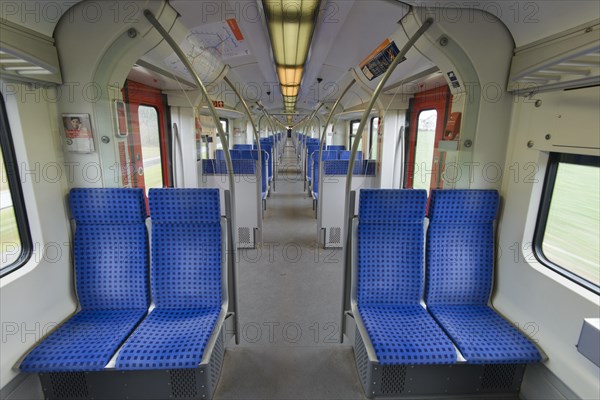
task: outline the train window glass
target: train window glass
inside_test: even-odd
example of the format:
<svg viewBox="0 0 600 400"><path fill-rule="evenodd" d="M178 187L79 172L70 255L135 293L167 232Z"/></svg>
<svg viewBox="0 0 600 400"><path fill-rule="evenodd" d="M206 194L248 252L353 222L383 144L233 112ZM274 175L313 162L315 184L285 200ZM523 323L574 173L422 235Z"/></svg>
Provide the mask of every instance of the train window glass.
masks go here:
<svg viewBox="0 0 600 400"><path fill-rule="evenodd" d="M379 117L371 117L370 136L370 144L369 159L377 159L378 143Z"/></svg>
<svg viewBox="0 0 600 400"><path fill-rule="evenodd" d="M417 128L415 158L413 173L413 189L425 189L428 193L430 188L433 165L433 161L435 146L435 136L437 120L437 110L424 110L419 113L417 124Z"/></svg>
<svg viewBox="0 0 600 400"><path fill-rule="evenodd" d="M229 142L229 131L228 127L229 127L228 119L226 118L220 118L219 120L223 130L225 133L227 139ZM223 146L220 139L220 137L217 133L216 137L217 139L216 149L223 149Z"/></svg>
<svg viewBox="0 0 600 400"><path fill-rule="evenodd" d="M360 123L360 120L351 120L350 123L349 150L351 150L354 142L354 138L356 137ZM360 139L358 150L360 151L362 148L362 138Z"/></svg>
<svg viewBox="0 0 600 400"><path fill-rule="evenodd" d="M571 279L596 292L600 292L600 253L597 246L600 241L600 157L552 154L547 173L544 196L536 231L535 246L537 258L544 264Z"/></svg>
<svg viewBox="0 0 600 400"><path fill-rule="evenodd" d="M146 192L151 188L163 188L163 175L161 157L159 127L157 110L153 107L140 105L138 109L139 124L144 176L144 180Z"/></svg>
<svg viewBox="0 0 600 400"><path fill-rule="evenodd" d="M0 277L15 270L28 260L32 249L28 223L21 190L19 174L3 99L0 97L0 108L1 112L0 119L0 187Z"/></svg>

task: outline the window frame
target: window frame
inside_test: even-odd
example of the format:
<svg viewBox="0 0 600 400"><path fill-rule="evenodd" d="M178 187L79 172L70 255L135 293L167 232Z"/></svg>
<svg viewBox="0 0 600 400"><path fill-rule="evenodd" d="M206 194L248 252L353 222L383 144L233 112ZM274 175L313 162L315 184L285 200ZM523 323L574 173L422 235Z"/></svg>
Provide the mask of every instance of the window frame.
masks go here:
<svg viewBox="0 0 600 400"><path fill-rule="evenodd" d="M600 286L597 285L576 274L568 269L557 264L552 261L545 256L542 246L545 234L552 197L555 186L558 169L560 163L567 163L579 165L599 167L600 158L595 156L560 153L550 153L548 161L536 224L533 240L533 252L534 256L540 264L600 296Z"/></svg>
<svg viewBox="0 0 600 400"><path fill-rule="evenodd" d="M33 248L30 230L21 183L17 159L12 138L4 97L0 95L0 148L4 161L6 172L8 186L12 201L15 218L18 232L21 243L21 253L17 259L12 263L0 269L0 278L5 276L17 270L28 262L32 254Z"/></svg>

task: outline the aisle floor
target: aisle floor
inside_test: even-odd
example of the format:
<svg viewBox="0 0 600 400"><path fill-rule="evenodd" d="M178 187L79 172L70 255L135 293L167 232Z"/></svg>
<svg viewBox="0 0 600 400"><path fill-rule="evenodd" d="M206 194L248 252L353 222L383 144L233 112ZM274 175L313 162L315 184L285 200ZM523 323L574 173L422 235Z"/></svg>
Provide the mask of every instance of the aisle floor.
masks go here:
<svg viewBox="0 0 600 400"><path fill-rule="evenodd" d="M263 224L263 246L253 250L240 250L238 258L241 344L227 349L222 375L215 395L215 399L363 399L364 395L357 375L352 348L347 344L340 344L342 255L341 249L323 250L317 244L317 225L311 199L305 191L297 158L289 140L282 158L279 176L276 182L276 189L268 200L268 205Z"/></svg>

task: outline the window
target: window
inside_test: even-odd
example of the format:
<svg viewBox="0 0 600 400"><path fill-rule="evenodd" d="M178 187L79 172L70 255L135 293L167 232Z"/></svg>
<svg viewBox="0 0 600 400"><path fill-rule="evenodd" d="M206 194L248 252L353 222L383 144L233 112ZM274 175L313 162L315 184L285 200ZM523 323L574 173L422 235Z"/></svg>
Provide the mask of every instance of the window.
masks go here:
<svg viewBox="0 0 600 400"><path fill-rule="evenodd" d="M553 269L559 273L597 293L600 293L600 252L598 246L600 239L600 157L559 154L553 153L550 158L543 196L534 240L536 257L543 264Z"/></svg>
<svg viewBox="0 0 600 400"><path fill-rule="evenodd" d="M368 158L369 159L373 160L377 158L378 146L378 137L379 121L379 117L371 117L370 138L370 147L369 151Z"/></svg>
<svg viewBox="0 0 600 400"><path fill-rule="evenodd" d="M350 127L349 146L348 150L352 150L354 139L357 135L358 133L358 129L360 124L360 120L351 120L350 123ZM362 136L359 145L358 150L361 151L362 149Z"/></svg>
<svg viewBox="0 0 600 400"><path fill-rule="evenodd" d="M163 177L158 116L157 110L153 107L140 105L138 109L139 124L141 147L143 164L144 178L144 184L147 194L150 188L163 188Z"/></svg>
<svg viewBox="0 0 600 400"><path fill-rule="evenodd" d="M20 183L20 179L4 102L0 95L0 206L0 277L15 270L24 264L30 258L32 246L28 223Z"/></svg>
<svg viewBox="0 0 600 400"><path fill-rule="evenodd" d="M229 140L228 119L224 118L220 118L219 120L228 142L229 142ZM216 149L223 149L223 146L221 142L220 137L217 132L216 136L217 138L217 142Z"/></svg>
<svg viewBox="0 0 600 400"><path fill-rule="evenodd" d="M435 138L437 119L437 110L423 110L418 114L415 157L413 173L413 189L425 189L429 193L431 182L435 144Z"/></svg>

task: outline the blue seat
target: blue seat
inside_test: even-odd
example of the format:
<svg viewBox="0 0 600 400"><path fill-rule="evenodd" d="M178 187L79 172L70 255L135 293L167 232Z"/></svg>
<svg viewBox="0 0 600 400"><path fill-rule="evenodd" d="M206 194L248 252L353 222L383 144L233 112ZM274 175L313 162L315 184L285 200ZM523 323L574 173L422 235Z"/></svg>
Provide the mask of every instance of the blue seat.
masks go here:
<svg viewBox="0 0 600 400"><path fill-rule="evenodd" d="M377 161L375 160L366 160L362 161L362 169L361 174L365 175L366 176L376 176L377 166Z"/></svg>
<svg viewBox="0 0 600 400"><path fill-rule="evenodd" d="M230 155L232 160L242 159L241 158L241 150L237 149L234 149L230 150Z"/></svg>
<svg viewBox="0 0 600 400"><path fill-rule="evenodd" d="M339 159L342 160L348 160L350 159L351 151L341 150L339 153ZM357 151L356 156L356 160L358 160L362 161L363 157L363 155L362 151Z"/></svg>
<svg viewBox="0 0 600 400"><path fill-rule="evenodd" d="M202 173L206 175L214 175L216 172L216 160L212 159L203 159L202 162Z"/></svg>
<svg viewBox="0 0 600 400"><path fill-rule="evenodd" d="M343 145L329 145L328 147L327 145L327 150L332 150L345 151L345 146Z"/></svg>
<svg viewBox="0 0 600 400"><path fill-rule="evenodd" d="M341 175L346 176L348 171L349 164L349 160L328 160L323 162L323 171L325 176L330 175ZM361 173L362 167L361 163L355 162L353 169L353 174L357 175Z"/></svg>
<svg viewBox="0 0 600 400"><path fill-rule="evenodd" d="M232 159L233 175L252 175L256 174L256 164L253 160L243 159ZM215 160L215 170L216 174L227 174L227 164L225 160Z"/></svg>
<svg viewBox="0 0 600 400"><path fill-rule="evenodd" d="M148 252L147 233L145 224L146 207L143 189L72 189L69 197L72 214L76 224L73 246L74 265L77 294L81 310L51 334L24 359L20 367L24 372L55 372L98 371L104 369L117 350L146 314L149 306L147 278L148 270Z"/></svg>
<svg viewBox="0 0 600 400"><path fill-rule="evenodd" d="M269 156L267 151L262 150L261 169L262 187L261 192L262 190L262 198L266 199L267 195L268 183L268 176ZM258 150L242 150L242 159L249 160L253 160L258 161Z"/></svg>
<svg viewBox="0 0 600 400"><path fill-rule="evenodd" d="M252 144L234 144L233 147L233 149L238 150L252 150Z"/></svg>
<svg viewBox="0 0 600 400"><path fill-rule="evenodd" d="M215 150L215 157L217 161L224 161L225 157L224 150L220 149L216 149L218 150ZM236 149L231 149L230 151L229 149L230 156L232 160L241 158L241 151Z"/></svg>
<svg viewBox="0 0 600 400"><path fill-rule="evenodd" d="M426 301L430 312L451 338L469 363L478 364L509 363L524 363L541 361L541 356L535 345L493 310L488 305L492 287L494 256L494 222L497 213L499 198L497 191L489 190L433 190L431 194L429 213L430 222L427 235L427 278Z"/></svg>
<svg viewBox="0 0 600 400"><path fill-rule="evenodd" d="M197 368L203 356L205 348L214 330L222 306L222 260L219 189L151 189L149 196L152 224L152 254L151 287L155 309L148 315L123 346L117 358L116 368L120 370L132 370L186 368Z"/></svg>
<svg viewBox="0 0 600 400"><path fill-rule="evenodd" d="M423 290L424 224L427 195L424 190L406 190L362 189L360 195L357 238L358 242L357 307L380 364L385 365L448 364L456 362L457 356L453 344L434 320L420 304Z"/></svg>
<svg viewBox="0 0 600 400"><path fill-rule="evenodd" d="M312 180L313 175L312 171L313 165L313 156L316 151L317 155L319 150L319 144L313 145L308 144L310 145L307 145L307 166L306 177L309 182ZM315 159L318 156L314 156Z"/></svg>

